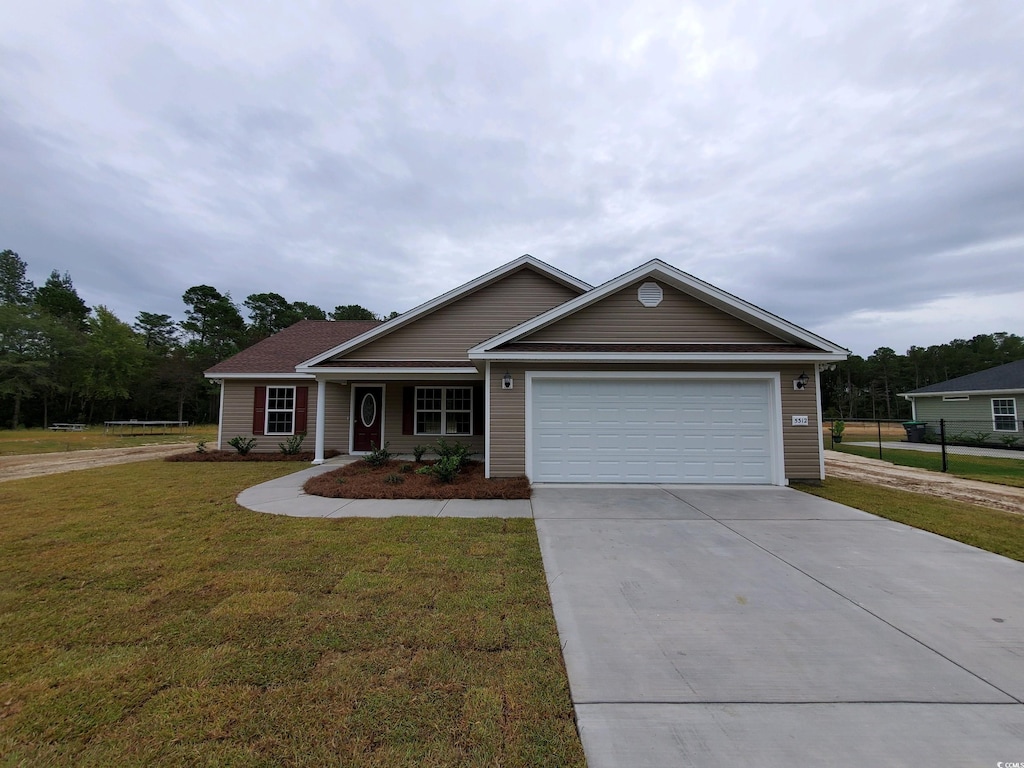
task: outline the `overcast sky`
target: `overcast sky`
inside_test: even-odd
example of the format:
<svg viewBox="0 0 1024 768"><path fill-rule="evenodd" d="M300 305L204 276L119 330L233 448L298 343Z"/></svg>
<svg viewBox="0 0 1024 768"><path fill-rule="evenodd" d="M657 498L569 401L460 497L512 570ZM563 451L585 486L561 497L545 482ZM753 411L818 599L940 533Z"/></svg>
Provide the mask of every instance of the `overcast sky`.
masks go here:
<svg viewBox="0 0 1024 768"><path fill-rule="evenodd" d="M527 252L594 285L657 257L866 356L879 346L906 349L995 331L1024 332L1024 5L1020 0L801 2L646 2L392 2L25 2L6 1L0 15L0 245L20 253L37 285L54 269L69 271L82 298L131 322L139 310L183 316L182 294L190 285L211 284L241 304L247 294L272 291L325 308L356 302L379 312L403 311Z"/></svg>

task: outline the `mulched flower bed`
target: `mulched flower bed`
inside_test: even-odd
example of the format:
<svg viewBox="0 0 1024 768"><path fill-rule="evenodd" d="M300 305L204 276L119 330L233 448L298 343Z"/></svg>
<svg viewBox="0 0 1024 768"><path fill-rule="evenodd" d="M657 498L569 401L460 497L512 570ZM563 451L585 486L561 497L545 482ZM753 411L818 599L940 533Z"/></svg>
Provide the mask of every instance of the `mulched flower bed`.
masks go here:
<svg viewBox="0 0 1024 768"><path fill-rule="evenodd" d="M372 467L364 461L358 461L310 479L304 485L305 493L333 498L380 499L530 499L531 489L526 477L488 479L484 477L484 464L474 461L468 462L452 483L440 483L431 476L417 474L415 470L432 462L415 463L394 460L379 468Z"/></svg>
<svg viewBox="0 0 1024 768"><path fill-rule="evenodd" d="M166 457L165 461L178 462L310 462L315 458L313 451L306 451L295 454L287 455L280 452L268 453L250 453L246 455L241 455L235 451L209 450L201 453L196 452L176 454ZM330 458L341 454L337 450L327 450L324 458Z"/></svg>

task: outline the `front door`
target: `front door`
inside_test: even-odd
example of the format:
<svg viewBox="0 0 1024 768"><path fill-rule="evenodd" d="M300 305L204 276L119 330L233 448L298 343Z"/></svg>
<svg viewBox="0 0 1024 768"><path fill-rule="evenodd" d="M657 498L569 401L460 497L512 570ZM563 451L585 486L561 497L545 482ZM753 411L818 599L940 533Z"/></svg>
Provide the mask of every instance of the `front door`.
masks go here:
<svg viewBox="0 0 1024 768"><path fill-rule="evenodd" d="M382 446L383 401L383 386L355 386L353 402L353 452L368 452Z"/></svg>

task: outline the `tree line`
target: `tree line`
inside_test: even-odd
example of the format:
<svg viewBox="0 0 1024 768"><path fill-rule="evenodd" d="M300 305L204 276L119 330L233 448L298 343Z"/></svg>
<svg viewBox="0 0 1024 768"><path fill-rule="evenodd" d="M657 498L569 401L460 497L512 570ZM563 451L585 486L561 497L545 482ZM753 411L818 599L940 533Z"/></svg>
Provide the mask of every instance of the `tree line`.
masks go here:
<svg viewBox="0 0 1024 768"><path fill-rule="evenodd" d="M207 285L192 286L182 294L184 320L177 321L167 314L140 311L131 324L119 318L105 306L89 307L74 287L70 273L53 270L43 285L38 287L27 277L27 263L13 250L0 251L0 424L7 428L42 426L62 422L92 423L121 419L174 419L209 423L217 420L218 388L205 379L202 372L217 362L301 320L385 320L359 304L337 305L331 313L303 301L290 302L278 293L250 294L243 303L248 321L229 295Z"/></svg>
<svg viewBox="0 0 1024 768"><path fill-rule="evenodd" d="M822 404L825 416L849 419L909 419L912 414L911 403L898 395L925 386L1019 360L1024 359L1024 337L1011 333L979 334L970 339L955 339L946 343L926 347L912 346L903 355L888 347L879 348L866 358L854 354L832 371L821 372Z"/></svg>
<svg viewBox="0 0 1024 768"><path fill-rule="evenodd" d="M4 426L45 426L55 422L94 422L118 419L171 419L210 423L217 420L218 388L203 377L203 371L234 353L303 319L364 320L387 319L357 304L336 306L331 313L303 301L290 302L278 293L250 294L243 302L248 321L229 295L207 285L192 286L183 293L184 319L176 322L170 315L140 311L130 325L103 306L89 307L76 291L69 273L55 270L39 288L26 277L27 265L16 252L0 251L0 423ZM926 347L912 346L904 355L882 346L866 358L854 355L831 371L822 372L822 405L827 417L903 419L911 417L910 405L899 393L1024 358L1024 338L1003 331Z"/></svg>

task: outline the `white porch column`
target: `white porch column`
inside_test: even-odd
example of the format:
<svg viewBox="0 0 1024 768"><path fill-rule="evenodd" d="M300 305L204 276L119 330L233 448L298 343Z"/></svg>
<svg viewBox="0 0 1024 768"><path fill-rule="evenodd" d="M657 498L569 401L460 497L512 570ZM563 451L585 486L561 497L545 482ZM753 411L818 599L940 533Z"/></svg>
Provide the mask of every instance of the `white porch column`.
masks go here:
<svg viewBox="0 0 1024 768"><path fill-rule="evenodd" d="M315 453L313 464L318 465L324 463L324 451L325 439L324 435L325 427L326 395L326 380L322 378L317 378L317 405L316 420Z"/></svg>

